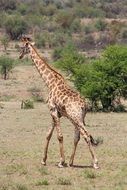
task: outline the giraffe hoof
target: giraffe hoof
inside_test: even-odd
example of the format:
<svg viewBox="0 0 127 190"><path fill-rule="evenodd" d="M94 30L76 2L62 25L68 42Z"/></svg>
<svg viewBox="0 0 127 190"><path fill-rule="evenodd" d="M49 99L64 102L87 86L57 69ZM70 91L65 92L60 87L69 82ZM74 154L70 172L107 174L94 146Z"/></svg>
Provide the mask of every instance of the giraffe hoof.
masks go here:
<svg viewBox="0 0 127 190"><path fill-rule="evenodd" d="M68 165L69 167L73 167L73 163L69 163Z"/></svg>
<svg viewBox="0 0 127 190"><path fill-rule="evenodd" d="M63 168L65 166L63 164L59 163L58 166L59 168Z"/></svg>
<svg viewBox="0 0 127 190"><path fill-rule="evenodd" d="M93 166L94 169L99 169L99 167L97 163L94 163Z"/></svg>
<svg viewBox="0 0 127 190"><path fill-rule="evenodd" d="M41 163L41 164L45 166L46 164L46 162L42 160Z"/></svg>

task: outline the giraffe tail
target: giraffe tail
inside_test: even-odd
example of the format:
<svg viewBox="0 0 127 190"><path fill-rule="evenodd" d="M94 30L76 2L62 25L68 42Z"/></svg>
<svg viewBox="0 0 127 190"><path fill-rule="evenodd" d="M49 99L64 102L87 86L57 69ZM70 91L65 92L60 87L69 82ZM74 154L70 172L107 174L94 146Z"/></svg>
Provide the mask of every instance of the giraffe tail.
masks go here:
<svg viewBox="0 0 127 190"><path fill-rule="evenodd" d="M96 140L90 135L90 141L93 146L96 146L100 143Z"/></svg>

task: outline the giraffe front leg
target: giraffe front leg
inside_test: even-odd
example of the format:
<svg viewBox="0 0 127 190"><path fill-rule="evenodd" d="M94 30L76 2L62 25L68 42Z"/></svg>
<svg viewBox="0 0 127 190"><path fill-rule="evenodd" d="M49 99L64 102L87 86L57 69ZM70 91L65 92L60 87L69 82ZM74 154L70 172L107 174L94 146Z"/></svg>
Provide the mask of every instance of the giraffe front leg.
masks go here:
<svg viewBox="0 0 127 190"><path fill-rule="evenodd" d="M80 131L75 127L74 141L74 146L71 157L69 162L69 166L73 166L74 158L76 151L77 145L80 139Z"/></svg>
<svg viewBox="0 0 127 190"><path fill-rule="evenodd" d="M64 153L63 142L63 136L61 131L60 124L59 120L57 120L56 125L57 136L59 143L60 151L60 155L61 159L60 157L60 163L59 161L58 167L61 167L59 168L64 167L65 159Z"/></svg>
<svg viewBox="0 0 127 190"><path fill-rule="evenodd" d="M44 156L41 162L42 165L46 165L47 155L49 143L53 133L54 129L54 123L53 121L52 126L49 130L46 137L46 142L44 150Z"/></svg>
<svg viewBox="0 0 127 190"><path fill-rule="evenodd" d="M58 167L64 167L65 159L64 153L63 142L63 137L60 126L60 119L57 112L57 109L54 109L51 114L53 118L54 124L54 125L56 128L58 141L59 141L60 155L61 159L60 157L60 163L59 161Z"/></svg>

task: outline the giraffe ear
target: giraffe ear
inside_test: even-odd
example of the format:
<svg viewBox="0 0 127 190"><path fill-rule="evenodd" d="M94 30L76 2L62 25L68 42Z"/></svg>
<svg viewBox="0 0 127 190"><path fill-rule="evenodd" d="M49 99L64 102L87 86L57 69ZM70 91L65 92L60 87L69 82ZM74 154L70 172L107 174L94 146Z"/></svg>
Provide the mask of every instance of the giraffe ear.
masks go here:
<svg viewBox="0 0 127 190"><path fill-rule="evenodd" d="M31 45L34 46L35 44L35 42L31 42Z"/></svg>

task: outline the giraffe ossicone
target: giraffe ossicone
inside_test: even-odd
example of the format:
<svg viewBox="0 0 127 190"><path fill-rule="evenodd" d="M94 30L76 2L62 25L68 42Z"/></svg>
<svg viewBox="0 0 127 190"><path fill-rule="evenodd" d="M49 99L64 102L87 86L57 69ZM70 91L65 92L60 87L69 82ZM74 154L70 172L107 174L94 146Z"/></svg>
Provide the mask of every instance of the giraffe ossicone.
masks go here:
<svg viewBox="0 0 127 190"><path fill-rule="evenodd" d="M69 164L71 166L73 166L74 158L76 151L77 145L80 139L80 135L83 137L87 144L93 160L93 166L96 170L98 167L98 162L94 151L92 145L96 143L91 135L86 129L84 120L87 110L87 106L85 100L81 97L79 93L71 89L66 83L62 75L55 70L46 62L44 58L40 56L30 39L26 37L22 37L23 46L21 50L19 58L21 59L25 56L23 55L29 54L37 69L48 88L49 90L49 94L47 103L50 110L50 112L52 119L52 125L48 132L46 136L46 143L44 149L44 154L41 164L46 165L47 156L49 144L51 138L54 130L54 128L56 128L58 141L59 141L60 154L60 161L58 165L59 167L63 167L65 163L65 160L63 144L63 136L60 125L60 118L63 116L67 118L73 123L75 131L74 134L74 145Z"/></svg>

